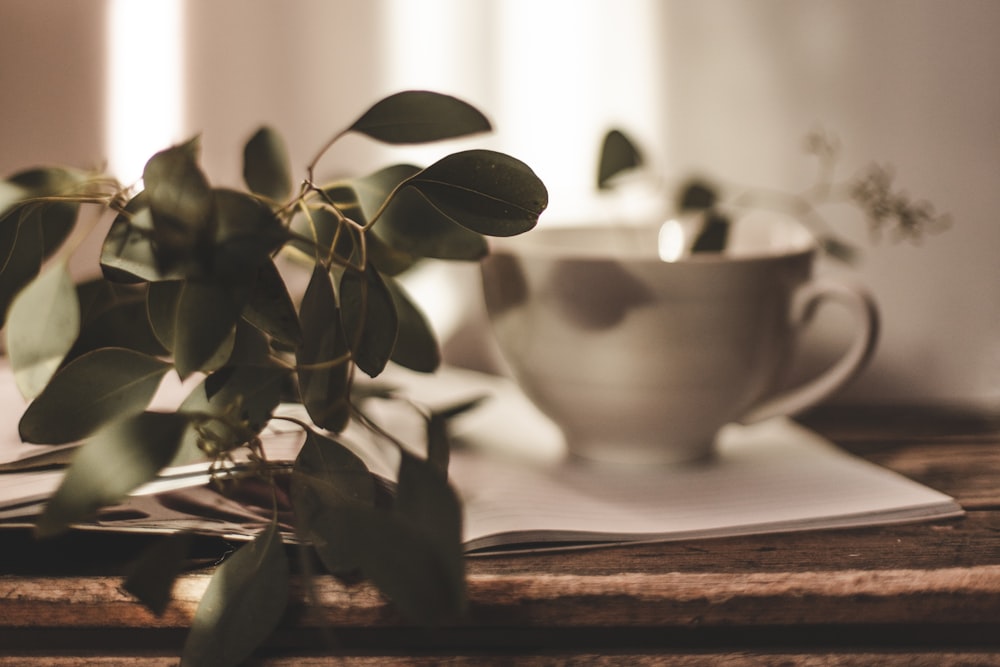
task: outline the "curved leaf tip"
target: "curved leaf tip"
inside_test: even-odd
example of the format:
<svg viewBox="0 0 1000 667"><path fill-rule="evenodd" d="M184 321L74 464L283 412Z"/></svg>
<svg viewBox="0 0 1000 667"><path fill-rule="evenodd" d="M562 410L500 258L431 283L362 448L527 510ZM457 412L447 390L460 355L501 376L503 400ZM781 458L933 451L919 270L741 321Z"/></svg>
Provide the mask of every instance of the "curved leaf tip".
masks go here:
<svg viewBox="0 0 1000 667"><path fill-rule="evenodd" d="M410 144L430 142L470 135L491 130L491 124L481 112L470 104L452 96L428 91L412 90L394 94L379 101L354 122L348 129L390 144Z"/></svg>

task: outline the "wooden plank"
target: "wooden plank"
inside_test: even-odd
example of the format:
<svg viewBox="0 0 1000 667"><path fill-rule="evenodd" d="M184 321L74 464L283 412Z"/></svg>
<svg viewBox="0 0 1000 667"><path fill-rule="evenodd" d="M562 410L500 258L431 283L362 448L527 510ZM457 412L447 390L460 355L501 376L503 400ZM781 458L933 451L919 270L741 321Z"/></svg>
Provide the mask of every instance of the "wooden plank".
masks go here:
<svg viewBox="0 0 1000 667"><path fill-rule="evenodd" d="M743 625L889 624L974 623L1000 618L1000 564L958 568L727 573L635 572L584 575L550 572L469 575L470 614L460 625L548 627L631 627ZM0 577L0 626L6 629L51 627L156 628L187 628L208 581L208 574L182 576L174 590L174 599L163 616L153 615L120 590L117 577L68 578L64 577ZM302 609L295 623L303 627L395 627L405 624L370 584L347 586L332 577L321 577L312 582L320 605Z"/></svg>
<svg viewBox="0 0 1000 667"><path fill-rule="evenodd" d="M759 652L745 651L682 653L641 653L624 651L608 654L588 653L576 654L572 653L476 654L444 654L420 656L380 655L325 655L262 656L251 663L260 667L394 667L406 665L412 667L478 667L482 665L576 665L586 667L625 665L640 667L730 667L776 665L791 667L869 667L873 665L884 667L992 667L1000 663L1000 652L974 651L945 651L932 653L856 651L845 653ZM28 654L14 657L0 657L0 667L31 667L38 664L53 667L176 667L176 657L125 656L121 655L74 656Z"/></svg>

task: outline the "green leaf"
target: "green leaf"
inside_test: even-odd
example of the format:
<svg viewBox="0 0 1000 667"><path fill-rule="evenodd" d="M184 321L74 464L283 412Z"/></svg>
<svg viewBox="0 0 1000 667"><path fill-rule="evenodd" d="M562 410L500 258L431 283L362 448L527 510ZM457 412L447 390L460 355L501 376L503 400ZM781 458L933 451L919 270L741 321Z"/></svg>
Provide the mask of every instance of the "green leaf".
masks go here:
<svg viewBox="0 0 1000 667"><path fill-rule="evenodd" d="M334 573L358 570L385 594L409 620L424 626L432 626L456 620L465 608L464 568L460 544L456 543L444 549L434 537L399 514L388 510L357 507L343 507L326 513L316 521L314 529L321 537L314 545L323 564Z"/></svg>
<svg viewBox="0 0 1000 667"><path fill-rule="evenodd" d="M325 261L336 255L343 258L350 258L355 252L354 234L349 227L345 227L338 236L337 232L342 226L340 219L326 207L310 208L310 215L299 214L293 220L290 231L306 239L311 239L313 243L297 239L292 241L291 246L304 253L307 257L319 261ZM352 218L361 218L361 210L355 206L342 209L343 214Z"/></svg>
<svg viewBox="0 0 1000 667"><path fill-rule="evenodd" d="M123 298L118 302L96 314L91 315L83 325L79 336L66 358L67 362L94 350L109 347L127 348L151 356L164 356L167 351L154 334L147 314L144 294L140 292Z"/></svg>
<svg viewBox="0 0 1000 667"><path fill-rule="evenodd" d="M287 233L276 215L259 200L244 193L226 189L213 190L215 206L216 226L215 246L211 268L211 274L215 279L227 282L245 283L253 279L259 267L270 260L271 254L287 240Z"/></svg>
<svg viewBox="0 0 1000 667"><path fill-rule="evenodd" d="M173 457L187 423L187 417L174 413L144 412L122 418L104 427L78 450L60 485L45 507L36 525L37 534L43 537L58 534L75 522L88 518L102 507L117 503L130 492L152 479Z"/></svg>
<svg viewBox="0 0 1000 667"><path fill-rule="evenodd" d="M427 257L442 259L476 261L489 253L486 241L482 236L459 225L437 209L414 189L404 188L396 193L373 228L376 236L369 239L382 240L396 252L388 257L378 254L380 249L377 245L370 249L370 255L380 270L394 274L399 272L396 268L409 268L406 256ZM396 187L422 170L418 167L406 163L385 168L365 177L352 180L351 185L366 219L371 220Z"/></svg>
<svg viewBox="0 0 1000 667"><path fill-rule="evenodd" d="M237 323L233 348L229 358L226 363L231 366L268 366L273 363L271 343L266 335L243 319Z"/></svg>
<svg viewBox="0 0 1000 667"><path fill-rule="evenodd" d="M421 171L420 167L408 164L397 164L379 170L369 175L351 180L350 185L366 220L371 220L397 186Z"/></svg>
<svg viewBox="0 0 1000 667"><path fill-rule="evenodd" d="M84 354L56 372L47 386L27 408L20 420L19 431L23 441L42 444L63 444L81 440L111 420L140 412L146 408L170 366L163 361L131 350L119 348L103 348Z"/></svg>
<svg viewBox="0 0 1000 667"><path fill-rule="evenodd" d="M533 228L548 202L548 194L544 185L527 165L511 156L487 150L469 150L449 155L428 167L409 181L409 186L416 189L443 214L458 224L478 233L495 236L509 236L522 233Z"/></svg>
<svg viewBox="0 0 1000 667"><path fill-rule="evenodd" d="M44 257L50 256L68 236L74 226L79 208L77 203L69 201L54 202L50 201L31 201L32 199L57 195L71 196L75 194L82 194L81 188L90 177L86 172L62 167L43 167L22 171L10 177L2 189L8 194L0 203L0 228L9 224L22 224L30 219L40 227L43 237ZM0 244L0 265L6 262L9 249Z"/></svg>
<svg viewBox="0 0 1000 667"><path fill-rule="evenodd" d="M260 330L288 346L296 346L303 340L297 314L286 285L278 269L273 262L267 261L259 267L253 289L248 302L242 314L243 318Z"/></svg>
<svg viewBox="0 0 1000 667"><path fill-rule="evenodd" d="M461 539L461 507L456 495L435 463L415 457L404 451L399 470L398 491L395 508L400 515L410 521L431 539L441 555L458 563L449 563L450 567L460 566L462 558Z"/></svg>
<svg viewBox="0 0 1000 667"><path fill-rule="evenodd" d="M424 143L489 131L491 127L485 116L471 105L451 96L427 91L405 91L390 96L376 103L351 125L349 129L387 143L396 144Z"/></svg>
<svg viewBox="0 0 1000 667"><path fill-rule="evenodd" d="M238 420L242 422L243 430L235 431L219 421L210 420L208 430L212 434L214 446L221 451L230 450L241 445L246 441L248 432L257 433L264 428L281 399L282 389L290 372L285 368L273 365L239 365L223 367L209 376L190 393L177 411L194 416L224 416L228 421ZM193 425L185 434L182 444L172 465L181 465L202 460L206 457L198 445L201 435Z"/></svg>
<svg viewBox="0 0 1000 667"><path fill-rule="evenodd" d="M183 649L181 667L228 667L240 664L274 631L283 616L288 602L289 590L289 565L276 522L272 524L251 542L243 546L218 567L205 591L197 609Z"/></svg>
<svg viewBox="0 0 1000 667"><path fill-rule="evenodd" d="M406 187L396 194L384 213L372 228L376 238L397 251L418 257L464 261L476 261L488 255L488 243L482 235L457 224L456 220L437 208L415 188Z"/></svg>
<svg viewBox="0 0 1000 667"><path fill-rule="evenodd" d="M40 222L37 217L26 217L22 223L16 210L0 221L0 328L4 325L10 304L19 292L39 273L44 256L45 246Z"/></svg>
<svg viewBox="0 0 1000 667"><path fill-rule="evenodd" d="M125 590L134 596L145 606L158 616L162 615L169 603L174 582L181 571L193 542L193 533L182 532L160 538L140 554L139 558L130 565L123 586Z"/></svg>
<svg viewBox="0 0 1000 667"><path fill-rule="evenodd" d="M46 269L17 296L10 309L7 330L8 353L18 388L25 398L32 399L41 392L72 347L79 331L80 323L79 303L73 281L63 261Z"/></svg>
<svg viewBox="0 0 1000 667"><path fill-rule="evenodd" d="M422 259L414 254L389 246L377 233L368 233L366 239L367 259L384 275L397 276L412 268Z"/></svg>
<svg viewBox="0 0 1000 667"><path fill-rule="evenodd" d="M21 171L9 177L7 182L20 188L24 197L34 197L61 194L71 194L82 184L86 182L89 176L86 172L71 168L54 166L52 167L36 167Z"/></svg>
<svg viewBox="0 0 1000 667"><path fill-rule="evenodd" d="M293 471L291 490L298 528L311 540L318 536L313 533L312 526L317 515L344 506L374 507L375 497L375 485L373 476L360 458L349 449L335 440L307 428L305 441L296 459Z"/></svg>
<svg viewBox="0 0 1000 667"><path fill-rule="evenodd" d="M641 154L629 137L619 130L613 129L605 135L600 153L597 181L598 189L609 189L613 178L626 171L641 166L643 162Z"/></svg>
<svg viewBox="0 0 1000 667"><path fill-rule="evenodd" d="M457 498L445 479L431 464L405 454L400 469L400 495L393 510L379 507L374 496L373 478L364 465L351 451L329 439L315 434L309 436L296 462L292 482L292 499L300 534L312 543L325 566L334 573L347 573L359 570L393 601L408 618L422 624L432 625L455 619L465 606L464 566L461 543L461 513Z"/></svg>
<svg viewBox="0 0 1000 667"><path fill-rule="evenodd" d="M212 414L229 413L243 423L244 427L253 432L260 432L267 424L280 401L282 386L290 372L285 366L271 365L248 365L226 366L208 376L203 385L204 390ZM235 413L230 412L236 407Z"/></svg>
<svg viewBox="0 0 1000 667"><path fill-rule="evenodd" d="M692 179L678 189L677 209L682 212L695 211L705 211L714 208L719 198L715 186L697 179Z"/></svg>
<svg viewBox="0 0 1000 667"><path fill-rule="evenodd" d="M192 261L199 267L208 262L214 236L214 196L207 179L197 164L199 140L195 138L183 144L171 147L154 155L146 164L143 174L146 195L152 219L155 261L160 272L166 272Z"/></svg>
<svg viewBox="0 0 1000 667"><path fill-rule="evenodd" d="M213 281L189 279L184 282L177 302L173 345L174 363L180 378L186 378L193 372L217 367L220 359L224 362L231 350L236 324L249 297L249 291L246 286L232 286Z"/></svg>
<svg viewBox="0 0 1000 667"><path fill-rule="evenodd" d="M371 377L379 375L387 364L394 348L398 330L398 319L393 298L385 283L373 266L369 265L364 273L352 270L345 271L340 281L340 305L345 334L352 349L356 365Z"/></svg>
<svg viewBox="0 0 1000 667"><path fill-rule="evenodd" d="M480 396L449 407L431 412L427 420L427 462L447 479L450 458L451 442L449 425L453 418L478 406L484 401L486 397Z"/></svg>
<svg viewBox="0 0 1000 667"><path fill-rule="evenodd" d="M25 170L13 175L5 182L0 182L0 228L11 226L16 228L26 223L38 226L43 237L44 256L49 257L62 243L72 231L80 205L71 201L42 201L38 199L55 195L71 196L82 193L81 186L87 182L89 176L86 172L62 167L42 167ZM11 247L0 239L0 266L9 260Z"/></svg>
<svg viewBox="0 0 1000 667"><path fill-rule="evenodd" d="M291 180L288 156L283 140L276 130L267 126L259 128L245 145L243 159L243 175L244 181L252 192L276 201L284 201L291 193Z"/></svg>
<svg viewBox="0 0 1000 667"><path fill-rule="evenodd" d="M122 300L139 294L138 289L133 289L129 286L120 286L99 276L76 284L77 299L80 315L81 326L88 324Z"/></svg>
<svg viewBox="0 0 1000 667"><path fill-rule="evenodd" d="M156 338L167 351L172 351L174 343L177 308L184 285L184 281L178 280L151 282L147 288L145 303L146 313L150 326Z"/></svg>
<svg viewBox="0 0 1000 667"><path fill-rule="evenodd" d="M817 239L821 248L827 255L848 265L857 265L861 260L861 251L857 246L850 244L830 236L823 236Z"/></svg>
<svg viewBox="0 0 1000 667"><path fill-rule="evenodd" d="M434 372L441 364L441 353L436 336L429 322L422 311L415 305L400 283L392 278L382 276L387 288L392 296L398 318L398 333L391 357L392 361L404 367L418 372L429 373Z"/></svg>
<svg viewBox="0 0 1000 667"><path fill-rule="evenodd" d="M307 412L316 425L329 431L340 432L347 424L350 416L349 395L349 365L348 348L330 274L322 265L316 264L301 303L299 316L303 339L296 353L300 394ZM319 364L323 367L313 367Z"/></svg>
<svg viewBox="0 0 1000 667"><path fill-rule="evenodd" d="M100 261L103 274L109 280L120 283L133 283L143 281L155 281L169 278L178 279L183 276L178 271L168 275L161 273L154 248L153 218L148 205L148 197L143 191L129 201L124 211L116 216L106 236L101 250Z"/></svg>
<svg viewBox="0 0 1000 667"><path fill-rule="evenodd" d="M455 619L465 607L464 565L460 540L461 514L457 498L443 477L429 464L404 453L400 471L400 495L393 510L375 508L360 504L338 502L329 489L316 483L313 477L301 477L296 511L306 513L309 536L325 566L333 572L362 571L409 619L425 625L433 625Z"/></svg>
<svg viewBox="0 0 1000 667"><path fill-rule="evenodd" d="M706 215L704 224L693 242L691 252L695 253L722 252L727 245L731 224L728 218L720 214L709 211Z"/></svg>

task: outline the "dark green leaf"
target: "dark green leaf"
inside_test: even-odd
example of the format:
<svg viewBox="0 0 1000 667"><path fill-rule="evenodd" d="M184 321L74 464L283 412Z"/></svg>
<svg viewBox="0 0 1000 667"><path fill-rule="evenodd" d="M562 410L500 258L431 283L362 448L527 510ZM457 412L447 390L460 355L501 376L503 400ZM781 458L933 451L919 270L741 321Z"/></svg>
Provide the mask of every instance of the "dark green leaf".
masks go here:
<svg viewBox="0 0 1000 667"><path fill-rule="evenodd" d="M21 222L17 209L0 222L0 328L4 325L10 304L19 292L39 273L44 256L45 245L40 222L37 217L27 216Z"/></svg>
<svg viewBox="0 0 1000 667"><path fill-rule="evenodd" d="M486 150L469 150L449 155L428 167L409 181L409 186L418 190L429 202L450 219L468 229L483 234L495 236L512 236L532 229L548 202L548 194L544 185L526 164L508 155Z"/></svg>
<svg viewBox="0 0 1000 667"><path fill-rule="evenodd" d="M173 350L175 367L182 379L197 371L216 367L227 358L232 346L236 324L249 297L249 290L244 286L232 286L216 282L189 279L183 283L176 309Z"/></svg>
<svg viewBox="0 0 1000 667"><path fill-rule="evenodd" d="M450 458L451 442L449 425L453 418L474 408L481 404L485 397L481 396L443 409L434 410L429 416L427 422L427 462L447 479Z"/></svg>
<svg viewBox="0 0 1000 667"><path fill-rule="evenodd" d="M692 253L721 252L726 248L730 229L730 221L725 216L712 212L708 212L704 223L692 246Z"/></svg>
<svg viewBox="0 0 1000 667"><path fill-rule="evenodd" d="M431 373L439 367L441 360L441 353L435 333L422 311L414 304L401 285L391 278L382 276L392 297L398 317L398 333L391 357L392 361L404 367L418 372Z"/></svg>
<svg viewBox="0 0 1000 667"><path fill-rule="evenodd" d="M296 514L296 526L305 537L314 543L325 541L324 536L313 529L316 524L323 521L322 514L348 506L375 507L375 486L373 476L359 457L338 442L308 429L306 439L295 462L291 487L292 499Z"/></svg>
<svg viewBox="0 0 1000 667"><path fill-rule="evenodd" d="M172 351L174 343L178 303L185 283L179 280L151 282L147 288L145 304L147 318L153 333L162 346L168 351Z"/></svg>
<svg viewBox="0 0 1000 667"><path fill-rule="evenodd" d="M60 533L73 523L88 518L100 508L117 503L130 492L152 479L173 457L187 424L187 417L174 413L144 412L125 417L102 428L77 452L60 485L45 507L36 527L39 536L50 536Z"/></svg>
<svg viewBox="0 0 1000 667"><path fill-rule="evenodd" d="M398 252L413 256L448 260L477 261L488 254L488 244L483 236L458 224L455 219L437 208L415 188L406 187L396 194L384 213L372 228L377 239L383 240L386 245Z"/></svg>
<svg viewBox="0 0 1000 667"><path fill-rule="evenodd" d="M287 234L277 216L259 200L248 195L234 190L218 189L213 191L215 204L216 226L215 246L211 271L214 278L222 281L244 283L252 280L261 265L270 261L271 254L287 239Z"/></svg>
<svg viewBox="0 0 1000 667"><path fill-rule="evenodd" d="M162 615L170 601L171 593L176 577L180 573L193 541L193 533L182 532L160 538L140 554L139 558L130 565L123 587L127 591L158 616Z"/></svg>
<svg viewBox="0 0 1000 667"><path fill-rule="evenodd" d="M388 198L392 191L403 182L421 171L420 167L408 164L397 164L379 170L367 176L350 180L350 186L360 206L366 220L371 220Z"/></svg>
<svg viewBox="0 0 1000 667"><path fill-rule="evenodd" d="M464 567L459 543L443 549L435 539L400 515L386 510L351 507L329 512L317 529L325 540L315 546L323 564L336 573L338 565L352 563L388 597L409 620L422 625L430 626L456 620L465 608Z"/></svg>
<svg viewBox="0 0 1000 667"><path fill-rule="evenodd" d="M317 263L300 305L300 322L303 335L302 343L296 351L300 392L304 406L315 424L329 431L340 432L347 424L350 416L349 403L349 361L348 348L330 274ZM321 363L323 367L310 367Z"/></svg>
<svg viewBox="0 0 1000 667"><path fill-rule="evenodd" d="M129 286L121 286L102 277L96 277L77 284L76 288L80 314L81 326L88 324L115 305L125 299L138 297L139 291Z"/></svg>
<svg viewBox="0 0 1000 667"><path fill-rule="evenodd" d="M427 441L427 462L433 466L441 475L447 477L451 446L448 430L448 420L442 415L433 412L427 419L426 433Z"/></svg>
<svg viewBox="0 0 1000 667"><path fill-rule="evenodd" d="M80 319L79 304L74 283L64 262L60 262L40 273L15 299L10 308L7 326L7 351L18 388L25 398L32 399L38 395L58 368L73 345L79 331Z"/></svg>
<svg viewBox="0 0 1000 667"><path fill-rule="evenodd" d="M345 450L323 448L327 455L320 459L314 449L298 462L293 484L293 501L296 511L296 521L307 530L305 537L312 542L325 566L336 574L360 570L412 620L425 625L432 625L457 618L465 603L464 568L460 541L461 517L457 499L444 478L427 463L406 455L400 470L402 501L392 510L372 506L368 497L370 477L366 478L362 464ZM361 500L353 494L363 493Z"/></svg>
<svg viewBox="0 0 1000 667"><path fill-rule="evenodd" d="M366 240L367 259L384 275L397 276L410 269L422 259L411 253L390 246L376 233L367 233ZM482 238L462 228L463 232ZM462 229L453 225L456 229Z"/></svg>
<svg viewBox="0 0 1000 667"><path fill-rule="evenodd" d="M19 429L22 440L42 444L60 444L74 442L87 437L104 424L114 419L140 412L146 408L170 366L158 359L130 350L119 348L103 348L85 354L69 363L55 374L46 388L28 407L20 420Z"/></svg>
<svg viewBox="0 0 1000 667"><path fill-rule="evenodd" d="M101 252L100 261L103 274L109 280L120 283L133 283L143 281L155 281L170 277L161 274L154 251L153 236L153 221L145 193L141 193L128 202L124 211L116 216L105 238ZM180 273L171 277L180 278Z"/></svg>
<svg viewBox="0 0 1000 667"><path fill-rule="evenodd" d="M0 203L0 227L21 224L29 220L40 227L43 239L44 256L49 257L62 243L73 229L79 208L78 203L67 201L58 202L31 200L37 198L57 195L70 196L80 193L89 176L86 172L60 167L43 167L22 171L10 177L0 190L8 190L7 194ZM9 248L0 243L0 265L4 264L8 257Z"/></svg>
<svg viewBox="0 0 1000 667"><path fill-rule="evenodd" d="M291 231L305 239L310 239L312 243L297 238L290 245L303 253L308 257L320 261L326 261L336 255L342 258L351 258L356 250L354 234L345 226L338 236L338 230L343 226L339 218L326 207L310 208L310 215L300 214L293 219ZM353 212L360 218L360 208L355 207L342 210L343 214L353 219Z"/></svg>
<svg viewBox="0 0 1000 667"><path fill-rule="evenodd" d="M271 349L270 341L265 334L245 320L241 320L237 324L234 344L230 356L226 363L232 366L267 366L272 364Z"/></svg>
<svg viewBox="0 0 1000 667"><path fill-rule="evenodd" d="M705 182L695 179L685 183L679 190L677 205L678 210L682 212L693 211L704 211L714 208L718 200L718 196L715 187Z"/></svg>
<svg viewBox="0 0 1000 667"><path fill-rule="evenodd" d="M382 278L370 264L364 274L351 270L345 271L340 282L340 305L345 334L354 354L355 361L359 368L372 377L379 375L387 364L394 348L398 331L398 321L393 298Z"/></svg>
<svg viewBox="0 0 1000 667"><path fill-rule="evenodd" d="M231 411L234 406L239 408L233 416L240 420L246 428L254 432L259 432L265 427L280 400L282 384L291 371L281 366L273 365L240 365L224 367L208 376L203 385L205 395L208 400L209 410L213 415Z"/></svg>
<svg viewBox="0 0 1000 667"><path fill-rule="evenodd" d="M291 180L288 156L284 143L280 135L272 128L264 126L260 128L245 145L243 160L243 178L250 190L255 193L276 201L281 201L288 197L291 191Z"/></svg>
<svg viewBox="0 0 1000 667"><path fill-rule="evenodd" d="M53 167L36 167L19 172L9 177L6 181L23 189L23 197L33 197L60 194L70 194L89 178L87 173L76 169L55 166Z"/></svg>
<svg viewBox="0 0 1000 667"><path fill-rule="evenodd" d="M168 352L154 334L147 314L144 294L140 292L127 297L94 315L84 324L77 340L67 357L67 361L74 359L88 352L104 347L122 347L153 356L163 356Z"/></svg>
<svg viewBox="0 0 1000 667"><path fill-rule="evenodd" d="M820 246L825 253L830 256L849 265L857 265L861 260L861 253L858 247L844 242L829 236L826 236L819 239Z"/></svg>
<svg viewBox="0 0 1000 667"><path fill-rule="evenodd" d="M611 182L614 177L628 170L636 168L642 165L643 161L641 154L636 146L622 131L615 129L608 132L604 138L600 154L597 182L598 189L607 189L611 187Z"/></svg>
<svg viewBox="0 0 1000 667"><path fill-rule="evenodd" d="M462 560L461 539L461 508L457 497L444 476L435 464L403 452L399 470L398 493L395 506L398 513L428 535L444 556L457 561Z"/></svg>
<svg viewBox="0 0 1000 667"><path fill-rule="evenodd" d="M224 561L212 577L196 611L182 654L181 667L228 667L240 664L272 633L284 614L288 601L289 568L287 558L276 523L272 523L267 529Z"/></svg>
<svg viewBox="0 0 1000 667"><path fill-rule="evenodd" d="M202 431L211 433L214 447L220 451L227 451L244 444L249 433L257 433L264 428L280 400L283 386L290 372L282 367L271 365L239 365L223 367L208 377L192 391L180 406L178 411L195 416L221 416L230 422L236 420L242 422L242 429L234 430L218 420L210 420L207 428L203 426ZM173 465L180 465L202 460L206 457L198 445L201 434L192 426L186 433Z"/></svg>
<svg viewBox="0 0 1000 667"><path fill-rule="evenodd" d="M429 142L489 131L492 126L482 113L467 103L450 96L427 91L404 91L390 96L378 102L353 123L349 129L381 141L394 144L408 144Z"/></svg>
<svg viewBox="0 0 1000 667"><path fill-rule="evenodd" d="M302 335L297 314L285 283L278 269L273 262L269 261L262 264L258 270L251 295L242 315L250 323L268 335L289 346L296 346L302 341Z"/></svg>
<svg viewBox="0 0 1000 667"><path fill-rule="evenodd" d="M195 138L183 144L171 147L154 155L146 164L143 174L145 192L152 218L155 260L160 272L167 272L176 267L193 261L195 265L204 266L210 257L214 234L214 196L207 179L197 164L199 141Z"/></svg>

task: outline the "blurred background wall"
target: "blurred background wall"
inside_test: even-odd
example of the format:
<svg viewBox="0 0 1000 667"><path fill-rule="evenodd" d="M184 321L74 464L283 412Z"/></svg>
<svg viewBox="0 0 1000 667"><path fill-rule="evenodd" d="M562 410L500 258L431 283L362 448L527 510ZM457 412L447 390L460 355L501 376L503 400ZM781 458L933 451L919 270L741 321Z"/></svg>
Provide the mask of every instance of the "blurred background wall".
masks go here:
<svg viewBox="0 0 1000 667"><path fill-rule="evenodd" d="M643 191L608 201L591 188L601 134L612 125L624 127L640 141L658 179L670 184L695 171L732 183L794 191L811 185L816 165L801 149L803 136L819 127L838 136L842 147L838 168L846 178L873 161L893 164L898 185L951 213L953 227L918 244L872 241L863 222L850 209L834 209L828 217L847 237L866 247L864 262L854 274L874 291L883 311L884 336L873 366L837 399L842 402L929 401L1000 408L1000 229L996 213L1000 200L1000 2L916 0L698 0L337 0L0 0L0 174L38 163L63 162L86 166L106 161L125 180L138 178L144 157L168 144L202 132L205 168L217 185L238 183L242 143L262 122L283 131L295 165L305 166L318 146L381 96L405 88L430 88L458 95L486 110L499 131L476 142L524 158L549 185L552 203L541 224L661 215L663 200ZM458 144L403 152L351 137L323 162L324 173L371 169L389 159L429 161ZM430 272L431 294L458 294L463 310L449 315L441 303L426 303L445 333L463 328L462 316L476 313L473 266L463 271ZM822 335L813 336L807 362L818 365L835 352L845 324L827 314ZM448 348L463 360L481 350L467 340ZM845 272L826 262L822 271Z"/></svg>

